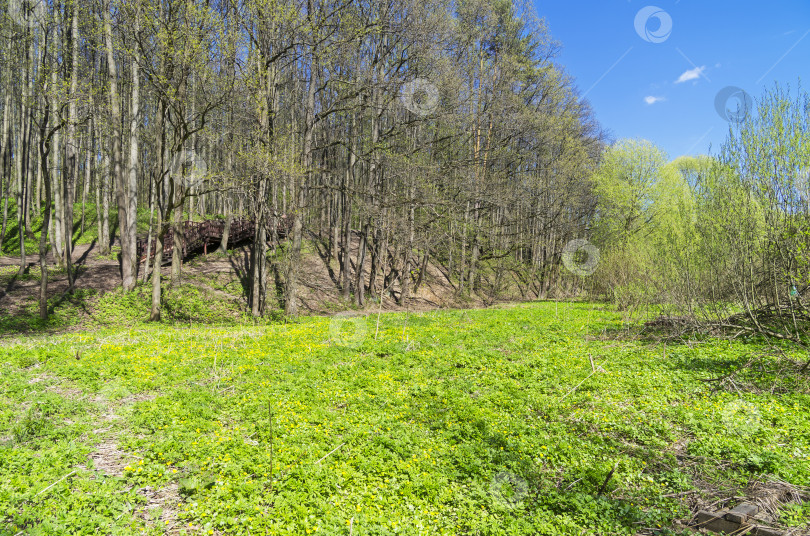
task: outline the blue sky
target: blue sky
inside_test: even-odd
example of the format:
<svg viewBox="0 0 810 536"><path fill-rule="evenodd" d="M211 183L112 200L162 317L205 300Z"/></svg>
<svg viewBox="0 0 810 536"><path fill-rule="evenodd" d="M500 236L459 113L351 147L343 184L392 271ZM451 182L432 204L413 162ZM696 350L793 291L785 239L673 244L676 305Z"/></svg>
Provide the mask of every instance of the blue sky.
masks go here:
<svg viewBox="0 0 810 536"><path fill-rule="evenodd" d="M590 102L600 123L615 138L644 138L656 143L673 158L685 154L699 154L716 153L728 133L729 124L715 109L716 96L727 87L740 88L755 99L776 81L795 89L800 78L805 90L810 90L810 0L651 0L534 0L538 15L546 19L553 37L563 45L559 61L576 80L576 84ZM732 96L721 109L736 110L740 100ZM659 7L642 12L638 34L635 22L640 11L649 6ZM667 32L669 19L672 31Z"/></svg>

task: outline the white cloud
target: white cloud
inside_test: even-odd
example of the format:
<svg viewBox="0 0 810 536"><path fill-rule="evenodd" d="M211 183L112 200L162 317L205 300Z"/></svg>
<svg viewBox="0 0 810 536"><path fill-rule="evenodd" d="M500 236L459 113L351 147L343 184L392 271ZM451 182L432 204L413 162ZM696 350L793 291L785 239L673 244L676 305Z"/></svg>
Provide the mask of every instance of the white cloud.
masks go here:
<svg viewBox="0 0 810 536"><path fill-rule="evenodd" d="M652 105L658 102L663 102L661 101L667 100L663 97L647 96L644 100L648 105Z"/></svg>
<svg viewBox="0 0 810 536"><path fill-rule="evenodd" d="M701 67L697 67L694 69L685 71L675 82L676 84L686 82L692 80L698 79L702 75L706 68L705 65Z"/></svg>

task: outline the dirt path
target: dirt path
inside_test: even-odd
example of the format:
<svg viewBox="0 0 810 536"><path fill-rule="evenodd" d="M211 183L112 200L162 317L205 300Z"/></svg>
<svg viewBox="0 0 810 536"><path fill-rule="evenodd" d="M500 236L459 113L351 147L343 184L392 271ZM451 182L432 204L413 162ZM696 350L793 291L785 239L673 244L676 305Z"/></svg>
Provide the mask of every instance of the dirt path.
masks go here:
<svg viewBox="0 0 810 536"><path fill-rule="evenodd" d="M97 255L98 250L94 243L92 244L81 244L76 246L73 252L72 258L75 264L83 263L89 260L92 262L91 255ZM0 266L20 266L20 256L0 256ZM32 269L39 266L39 254L26 253L26 264ZM53 265L54 261L53 251L47 255L46 259L49 264Z"/></svg>

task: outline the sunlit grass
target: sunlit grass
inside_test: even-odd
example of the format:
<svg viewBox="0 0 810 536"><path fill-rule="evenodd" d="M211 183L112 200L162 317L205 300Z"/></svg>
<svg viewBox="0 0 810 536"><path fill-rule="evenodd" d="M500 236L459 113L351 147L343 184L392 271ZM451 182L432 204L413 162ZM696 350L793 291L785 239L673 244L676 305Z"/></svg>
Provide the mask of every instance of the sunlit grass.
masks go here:
<svg viewBox="0 0 810 536"><path fill-rule="evenodd" d="M0 402L0 437L7 442L0 457L0 516L14 534L76 533L161 534L169 527L191 534L350 534L412 534L636 534L641 527L671 527L673 519L690 517L678 494L695 489L696 477L738 490L754 475L769 473L796 484L810 485L808 396L799 381L782 394L713 392L700 378L715 377L759 347L741 342L718 341L666 346L604 336L622 327L620 316L594 304L542 303L500 309L368 316L362 338L354 344L354 320L333 327L330 340L330 318L304 318L300 322L265 326L136 327L13 341L0 350L5 363ZM120 449L119 474L95 473L89 456L111 441ZM145 486L170 494L160 513L139 514L146 504ZM808 519L801 509L791 518L797 526Z"/></svg>

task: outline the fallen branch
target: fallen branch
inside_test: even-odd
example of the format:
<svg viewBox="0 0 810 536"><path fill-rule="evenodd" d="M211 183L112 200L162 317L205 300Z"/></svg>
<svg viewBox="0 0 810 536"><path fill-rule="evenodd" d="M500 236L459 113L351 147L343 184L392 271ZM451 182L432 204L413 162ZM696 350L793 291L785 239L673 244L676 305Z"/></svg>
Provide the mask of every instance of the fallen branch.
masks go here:
<svg viewBox="0 0 810 536"><path fill-rule="evenodd" d="M604 492L608 484L619 464L619 462L617 461L606 477L599 490L597 493L597 497L601 496Z"/></svg>
<svg viewBox="0 0 810 536"><path fill-rule="evenodd" d="M343 443L331 451L324 456L322 458L315 462L315 464L318 464L330 455L339 449L346 444L345 442Z"/></svg>
<svg viewBox="0 0 810 536"><path fill-rule="evenodd" d="M713 324L714 327L735 329L751 333L761 334L799 344L803 344L803 342L800 338L789 336L772 331L761 327L755 328L747 326L741 326L736 324L724 323Z"/></svg>
<svg viewBox="0 0 810 536"><path fill-rule="evenodd" d="M76 471L74 470L60 479L55 482L42 490L35 495L35 497L38 496L70 476L76 473Z"/></svg>

